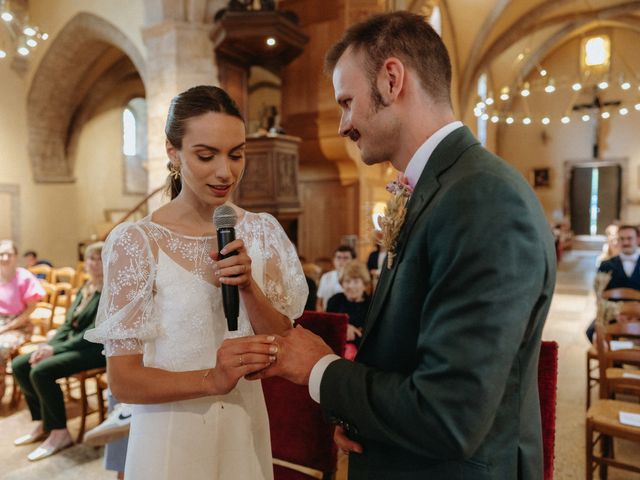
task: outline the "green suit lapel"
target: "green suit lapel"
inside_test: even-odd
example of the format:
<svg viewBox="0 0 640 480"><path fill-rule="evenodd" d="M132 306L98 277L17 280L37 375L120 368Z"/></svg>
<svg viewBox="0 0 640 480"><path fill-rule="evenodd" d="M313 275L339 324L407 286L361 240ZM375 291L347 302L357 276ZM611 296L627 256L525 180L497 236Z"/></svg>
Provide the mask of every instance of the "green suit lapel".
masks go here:
<svg viewBox="0 0 640 480"><path fill-rule="evenodd" d="M472 146L479 143L467 127L464 126L453 131L440 142L429 159L418 181L407 206L407 212L404 224L398 237L397 248L397 254L391 269L388 269L384 261L382 273L372 299L361 344L365 342L368 335L379 316L397 271L397 266L401 262L412 228L420 215L433 199L440 187L438 177L455 163L462 153Z"/></svg>

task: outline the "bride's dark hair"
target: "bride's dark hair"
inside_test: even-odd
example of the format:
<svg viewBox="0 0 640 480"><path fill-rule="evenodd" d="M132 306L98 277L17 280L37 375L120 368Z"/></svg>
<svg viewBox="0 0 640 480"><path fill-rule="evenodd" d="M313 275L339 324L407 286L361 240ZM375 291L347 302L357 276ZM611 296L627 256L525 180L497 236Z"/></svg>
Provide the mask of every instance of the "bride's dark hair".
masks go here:
<svg viewBox="0 0 640 480"><path fill-rule="evenodd" d="M237 105L225 91L219 87L202 85L190 88L174 97L171 102L165 127L165 133L168 140L176 149L181 150L186 127L186 123L188 119L210 112L222 113L244 120ZM169 175L167 188L172 200L179 194L182 186L180 175ZM171 172L171 161L166 166Z"/></svg>

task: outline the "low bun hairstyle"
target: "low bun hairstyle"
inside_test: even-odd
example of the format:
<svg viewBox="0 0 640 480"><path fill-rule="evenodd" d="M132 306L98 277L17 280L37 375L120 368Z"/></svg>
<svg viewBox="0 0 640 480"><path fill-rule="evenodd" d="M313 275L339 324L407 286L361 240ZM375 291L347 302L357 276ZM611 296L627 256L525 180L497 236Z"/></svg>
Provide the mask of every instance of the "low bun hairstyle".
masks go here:
<svg viewBox="0 0 640 480"><path fill-rule="evenodd" d="M165 133L168 140L176 149L181 150L183 138L185 134L187 120L193 117L199 116L209 112L221 113L235 117L245 122L237 105L223 89L213 86L200 85L189 89L179 94L173 98L170 105L165 128ZM169 175L167 189L172 200L180 193L182 185L180 177ZM171 172L171 161L166 166Z"/></svg>

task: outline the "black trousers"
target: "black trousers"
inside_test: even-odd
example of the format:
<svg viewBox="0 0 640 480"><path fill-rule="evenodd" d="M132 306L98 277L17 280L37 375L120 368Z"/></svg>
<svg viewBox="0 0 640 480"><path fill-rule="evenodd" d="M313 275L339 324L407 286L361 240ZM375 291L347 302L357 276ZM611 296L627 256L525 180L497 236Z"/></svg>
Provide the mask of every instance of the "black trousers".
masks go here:
<svg viewBox="0 0 640 480"><path fill-rule="evenodd" d="M29 363L30 354L20 355L13 360L12 367L15 376L23 392L33 420L42 420L45 431L66 428L66 415L63 395L60 385L55 381L81 371L106 366L106 360L102 352L102 345L96 345L97 348L92 348L55 354L32 367Z"/></svg>

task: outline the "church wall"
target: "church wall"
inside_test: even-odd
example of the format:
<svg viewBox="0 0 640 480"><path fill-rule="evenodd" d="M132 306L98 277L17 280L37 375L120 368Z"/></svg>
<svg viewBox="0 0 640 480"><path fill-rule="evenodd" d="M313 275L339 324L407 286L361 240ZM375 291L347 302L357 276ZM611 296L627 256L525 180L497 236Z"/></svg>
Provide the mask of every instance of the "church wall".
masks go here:
<svg viewBox="0 0 640 480"><path fill-rule="evenodd" d="M19 208L18 229L12 232L13 239L17 241L22 252L28 249L36 249L42 258L47 258L57 263L75 265L75 245L77 241L77 224L72 220L76 218L77 208L76 202L72 200L75 187L71 184L36 185L33 180L30 161L27 152L26 105L26 93L24 83L17 73L11 69L9 62L0 62L0 78L2 78L2 88L0 92L0 127L0 184L17 186L19 192L15 208ZM0 222L8 223L11 219L1 218Z"/></svg>
<svg viewBox="0 0 640 480"><path fill-rule="evenodd" d="M77 258L76 250L78 241L85 239L95 221L88 218L94 216L93 208L99 212L99 219L103 219L102 206L91 206L96 190L94 180L87 181L88 170L81 160L74 171L76 183L36 184L33 180L33 173L28 152L28 142L26 108L28 85L44 52L64 25L80 11L86 11L102 16L127 35L140 51L144 52L140 28L143 18L143 1L59 0L53 9L49 0L31 0L30 5L31 20L50 35L49 40L37 48L30 57L28 70L24 76L12 69L9 57L0 62L0 76L2 87L0 91L0 184L0 193L4 185L17 186L19 216L16 229L11 236L18 241L21 250L35 249L41 257L49 259L58 265L75 265ZM99 159L104 166L109 149L119 149L121 139L119 115L112 113L89 123L81 136L79 157ZM3 231L8 231L5 224L11 224L11 219L2 217ZM108 176L101 173L94 178L102 180ZM117 175L117 184L121 186L121 175ZM116 200L114 207L121 206Z"/></svg>
<svg viewBox="0 0 640 480"><path fill-rule="evenodd" d="M511 110L520 118L529 113L533 122L527 126L518 121L510 126L501 122L497 132L498 154L518 169L526 178L531 178L533 168L550 168L550 186L535 189L550 222L555 221L565 213L565 162L579 160L588 161L592 159L592 149L595 138L594 116L598 110L590 111L592 119L588 122L583 122L580 117L584 112L570 114L571 122L564 126L559 120L572 105L570 88L566 87L551 94L535 92L524 102L518 97ZM613 56L609 89L601 93L603 101L621 99L631 112L625 117L619 115L616 108L611 110L611 118L607 120L600 119L602 132L600 138L601 159L606 160L617 160L628 157L627 168L622 180L625 194L622 221L640 224L640 197L639 193L640 141L637 132L640 127L640 113L632 108L638 100L638 84L626 74L634 86L627 92L622 91L618 85L619 74L625 61L635 71L640 70L640 60L632 50L639 40L638 34L621 30L606 30L611 36ZM576 38L561 46L542 62L553 78L578 79L580 39ZM593 91L584 89L576 98L575 103L592 103ZM551 123L546 126L541 123L541 118L546 114L550 115ZM532 84L540 78L535 70L529 79Z"/></svg>
<svg viewBox="0 0 640 480"><path fill-rule="evenodd" d="M85 240L105 234L112 225L107 220L108 211L113 211L112 216L119 218L143 199L144 195L127 194L123 192L125 171L122 150L122 112L128 101L139 89L136 81L121 84L117 90L109 93L96 108L91 117L80 129L75 161L76 191L78 202L77 222L79 240Z"/></svg>

